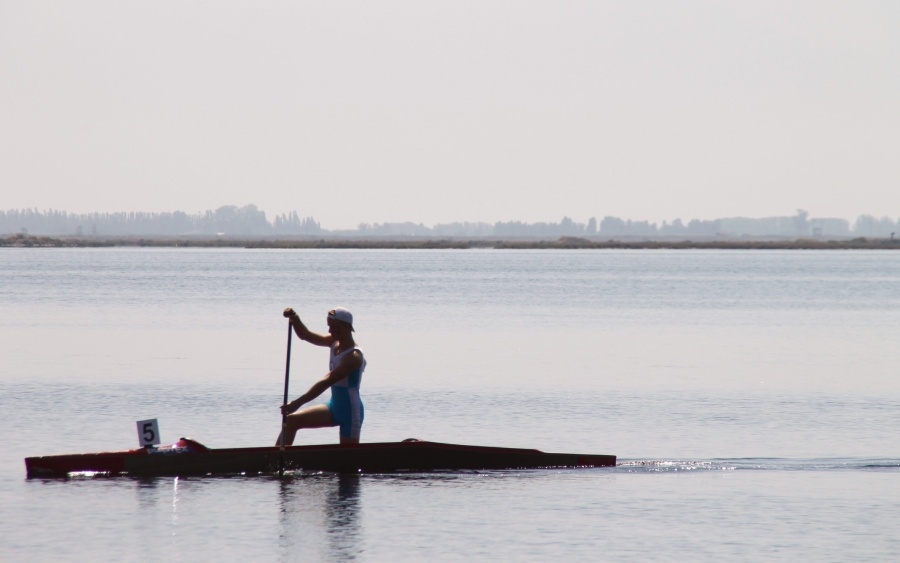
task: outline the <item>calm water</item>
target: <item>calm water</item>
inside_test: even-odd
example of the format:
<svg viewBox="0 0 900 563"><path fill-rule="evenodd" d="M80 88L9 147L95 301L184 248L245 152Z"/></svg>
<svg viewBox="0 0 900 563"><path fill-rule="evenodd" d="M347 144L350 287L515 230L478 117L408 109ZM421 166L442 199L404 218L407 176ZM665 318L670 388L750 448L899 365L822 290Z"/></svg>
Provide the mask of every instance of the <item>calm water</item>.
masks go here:
<svg viewBox="0 0 900 563"><path fill-rule="evenodd" d="M896 560L900 553L900 258L900 252L721 251L269 251L165 249L0 249L0 560L420 560L603 560L630 557L642 560ZM619 455L619 467L593 470L361 476L305 475L247 478L25 480L25 456L132 448L137 444L135 420L158 417L164 442L186 435L213 447L268 445L279 432L286 324L280 312L292 305L313 329L325 330L324 313L336 304L351 308L369 365L362 387L366 410L363 441L384 441L415 437L439 441ZM326 371L326 351L294 342L291 395L296 396ZM335 442L336 429L302 432L297 443Z"/></svg>

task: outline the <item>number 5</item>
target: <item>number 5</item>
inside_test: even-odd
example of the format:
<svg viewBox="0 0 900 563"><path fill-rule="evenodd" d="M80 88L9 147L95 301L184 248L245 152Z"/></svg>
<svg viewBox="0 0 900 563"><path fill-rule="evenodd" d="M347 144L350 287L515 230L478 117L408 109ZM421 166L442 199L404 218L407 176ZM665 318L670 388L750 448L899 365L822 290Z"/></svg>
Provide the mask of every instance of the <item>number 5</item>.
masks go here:
<svg viewBox="0 0 900 563"><path fill-rule="evenodd" d="M148 419L148 420L137 421L137 428L140 447L147 447L160 444L158 423L157 419Z"/></svg>
<svg viewBox="0 0 900 563"><path fill-rule="evenodd" d="M152 422L148 422L143 424L143 442L148 443L153 443L156 436L153 427L154 426Z"/></svg>

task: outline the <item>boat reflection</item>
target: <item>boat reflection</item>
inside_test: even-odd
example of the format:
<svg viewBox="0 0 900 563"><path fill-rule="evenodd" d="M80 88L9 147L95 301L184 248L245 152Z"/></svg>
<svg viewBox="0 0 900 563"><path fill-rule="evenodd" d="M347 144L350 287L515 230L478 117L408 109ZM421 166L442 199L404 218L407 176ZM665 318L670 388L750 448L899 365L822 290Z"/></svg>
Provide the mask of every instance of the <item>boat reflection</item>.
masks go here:
<svg viewBox="0 0 900 563"><path fill-rule="evenodd" d="M309 475L297 474L281 479L279 491L281 534L280 533L281 560L295 560L299 554L315 560L353 561L363 553L363 537L360 519L360 476L351 474L319 474Z"/></svg>

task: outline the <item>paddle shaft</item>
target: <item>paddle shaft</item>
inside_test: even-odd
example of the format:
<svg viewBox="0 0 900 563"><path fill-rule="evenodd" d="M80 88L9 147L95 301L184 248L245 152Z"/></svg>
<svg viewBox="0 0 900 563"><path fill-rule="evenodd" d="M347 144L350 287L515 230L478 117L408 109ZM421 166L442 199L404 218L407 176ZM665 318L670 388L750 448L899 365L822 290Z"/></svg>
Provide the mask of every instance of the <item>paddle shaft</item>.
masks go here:
<svg viewBox="0 0 900 563"><path fill-rule="evenodd" d="M291 355L292 333L292 324L290 318L288 324L287 347L285 373L283 406L288 403L290 361ZM279 475L283 477L284 465L285 442L287 429L287 414L282 414L282 427L280 445L279 470Z"/></svg>

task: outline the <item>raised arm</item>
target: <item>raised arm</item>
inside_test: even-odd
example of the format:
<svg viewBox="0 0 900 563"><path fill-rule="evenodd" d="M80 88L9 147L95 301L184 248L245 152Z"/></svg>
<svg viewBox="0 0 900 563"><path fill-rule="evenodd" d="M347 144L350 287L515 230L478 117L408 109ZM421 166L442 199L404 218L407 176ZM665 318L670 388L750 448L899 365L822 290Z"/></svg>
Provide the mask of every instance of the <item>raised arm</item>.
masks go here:
<svg viewBox="0 0 900 563"><path fill-rule="evenodd" d="M283 316L289 319L295 333L300 339L311 343L318 346L327 347L331 345L334 339L330 334L319 334L311 331L303 324L298 315L291 307L284 309Z"/></svg>

